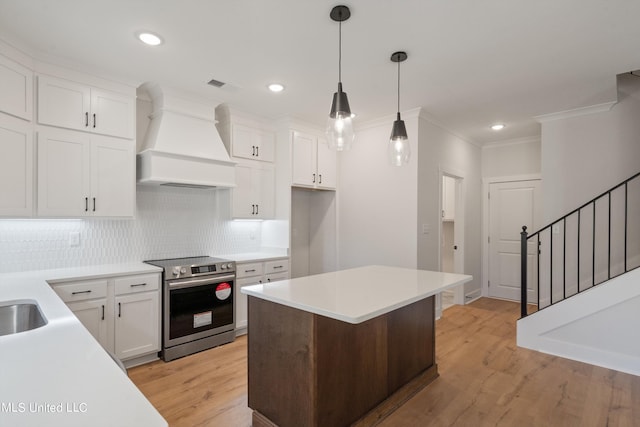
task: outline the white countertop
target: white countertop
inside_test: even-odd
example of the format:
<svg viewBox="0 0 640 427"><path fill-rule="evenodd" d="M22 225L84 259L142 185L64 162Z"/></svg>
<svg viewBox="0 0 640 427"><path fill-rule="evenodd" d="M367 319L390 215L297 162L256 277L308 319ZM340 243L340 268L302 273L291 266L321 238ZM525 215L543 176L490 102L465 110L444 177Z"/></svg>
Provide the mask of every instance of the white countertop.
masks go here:
<svg viewBox="0 0 640 427"><path fill-rule="evenodd" d="M111 265L7 274L0 275L0 305L6 305L7 301L37 302L48 322L45 326L34 330L0 337L0 426L167 426L166 422L157 411L72 313L46 282L142 273L159 272L159 268L140 263L122 265Z"/></svg>
<svg viewBox="0 0 640 427"><path fill-rule="evenodd" d="M467 275L382 266L368 266L257 285L241 287L241 292L248 295L353 324L360 323L472 280L472 276Z"/></svg>
<svg viewBox="0 0 640 427"><path fill-rule="evenodd" d="M245 253L228 254L218 255L215 256L218 257L239 262L266 261L290 257L285 249L265 249L265 250L253 252Z"/></svg>

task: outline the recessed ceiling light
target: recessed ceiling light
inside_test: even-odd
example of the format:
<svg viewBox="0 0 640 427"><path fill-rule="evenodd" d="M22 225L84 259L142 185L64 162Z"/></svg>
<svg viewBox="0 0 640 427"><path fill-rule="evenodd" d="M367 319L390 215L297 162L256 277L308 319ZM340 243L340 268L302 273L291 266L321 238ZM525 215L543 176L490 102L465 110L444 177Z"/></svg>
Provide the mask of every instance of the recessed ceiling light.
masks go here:
<svg viewBox="0 0 640 427"><path fill-rule="evenodd" d="M144 43L151 46L155 46L159 45L163 43L163 39L159 36L153 33L147 31L144 31L136 33L137 38Z"/></svg>
<svg viewBox="0 0 640 427"><path fill-rule="evenodd" d="M277 83L273 83L268 85L268 89L273 92L276 93L280 92L284 90L284 86L281 84Z"/></svg>
<svg viewBox="0 0 640 427"><path fill-rule="evenodd" d="M501 130L505 128L505 125L503 124L495 124L491 126L491 128L492 130L497 131Z"/></svg>

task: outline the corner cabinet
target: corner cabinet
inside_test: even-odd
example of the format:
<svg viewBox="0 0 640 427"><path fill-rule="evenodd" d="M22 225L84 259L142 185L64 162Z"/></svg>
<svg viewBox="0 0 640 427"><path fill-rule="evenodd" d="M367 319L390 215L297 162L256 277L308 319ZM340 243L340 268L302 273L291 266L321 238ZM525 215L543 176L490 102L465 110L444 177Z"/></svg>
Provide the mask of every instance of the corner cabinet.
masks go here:
<svg viewBox="0 0 640 427"><path fill-rule="evenodd" d="M53 289L96 340L105 348L129 366L155 359L160 348L160 273L149 273L105 278L92 280L79 280L58 282L51 285Z"/></svg>
<svg viewBox="0 0 640 427"><path fill-rule="evenodd" d="M135 158L133 141L112 138L84 133L54 129L41 129L38 133L38 197L37 212L39 216L66 217L83 217L90 216L113 217L132 217L134 213L135 199Z"/></svg>
<svg viewBox="0 0 640 427"><path fill-rule="evenodd" d="M335 190L337 186L337 166L336 153L330 150L328 147L327 141L323 138L310 134L293 131L291 136L292 140L292 185L294 186L318 189Z"/></svg>
<svg viewBox="0 0 640 427"><path fill-rule="evenodd" d="M285 280L289 278L289 258L279 258L266 261L250 261L236 262L236 284L235 307L236 329L238 335L246 332L248 322L247 309L247 296L240 291L241 287L265 283L269 283L281 280Z"/></svg>
<svg viewBox="0 0 640 427"><path fill-rule="evenodd" d="M118 93L93 87L67 80L44 75L39 75L38 80L38 123L53 126L130 139L135 138L135 98Z"/></svg>

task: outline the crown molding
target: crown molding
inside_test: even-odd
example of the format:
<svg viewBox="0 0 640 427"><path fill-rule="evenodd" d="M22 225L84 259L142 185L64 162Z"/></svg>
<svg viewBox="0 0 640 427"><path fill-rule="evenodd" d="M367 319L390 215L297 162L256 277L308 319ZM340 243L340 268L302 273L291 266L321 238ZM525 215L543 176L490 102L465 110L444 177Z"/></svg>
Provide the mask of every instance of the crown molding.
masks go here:
<svg viewBox="0 0 640 427"><path fill-rule="evenodd" d="M535 116L533 118L540 123L544 123L552 121L565 119L575 117L592 114L610 111L611 109L618 102L617 100L599 104L562 111L543 115Z"/></svg>
<svg viewBox="0 0 640 427"><path fill-rule="evenodd" d="M541 135L533 135L531 136L497 141L486 143L481 148L495 148L500 147L517 145L533 143L537 143L541 142Z"/></svg>

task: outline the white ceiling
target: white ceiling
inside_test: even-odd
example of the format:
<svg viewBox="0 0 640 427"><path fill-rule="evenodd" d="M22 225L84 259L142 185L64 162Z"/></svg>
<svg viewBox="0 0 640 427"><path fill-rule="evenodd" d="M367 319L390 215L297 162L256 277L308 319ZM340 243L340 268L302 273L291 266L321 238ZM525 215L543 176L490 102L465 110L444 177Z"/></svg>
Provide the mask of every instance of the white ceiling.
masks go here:
<svg viewBox="0 0 640 427"><path fill-rule="evenodd" d="M392 115L396 112L396 65L388 60L392 52L404 49L410 57L401 66L401 111L419 107L459 135L471 141L482 143L540 135L539 125L532 117L615 100L615 75L640 68L640 0L344 0L353 15L343 25L343 56L342 81L358 123ZM329 19L329 11L340 2L317 0L0 0L0 38L36 57L136 84L153 81L274 119L289 115L324 126L332 95L337 86L338 24ZM145 29L160 33L166 42L161 47L149 48L135 39L134 32ZM274 80L283 83L287 89L279 94L269 93L265 86ZM220 90L205 84L213 78L230 84ZM505 122L507 128L498 134L488 128L493 122Z"/></svg>

